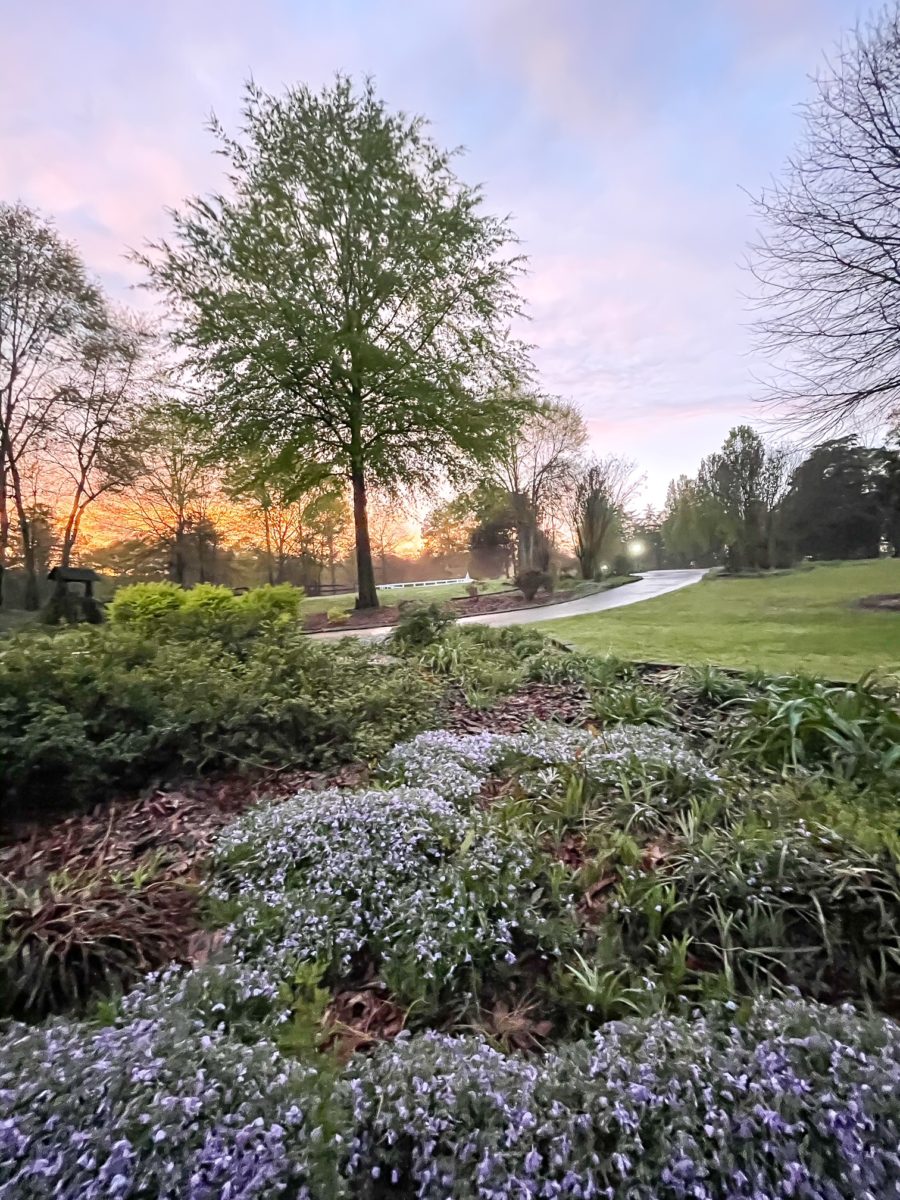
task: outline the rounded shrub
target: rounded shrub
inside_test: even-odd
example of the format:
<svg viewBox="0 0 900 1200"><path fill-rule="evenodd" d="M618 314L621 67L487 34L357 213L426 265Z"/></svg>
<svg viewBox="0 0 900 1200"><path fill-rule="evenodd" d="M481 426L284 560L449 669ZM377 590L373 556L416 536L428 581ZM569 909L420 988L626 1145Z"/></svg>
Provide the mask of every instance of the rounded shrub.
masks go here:
<svg viewBox="0 0 900 1200"><path fill-rule="evenodd" d="M151 634L172 623L172 619L184 605L188 594L182 587L170 582L152 582L129 585L118 589L108 607L108 617L113 624L135 626Z"/></svg>

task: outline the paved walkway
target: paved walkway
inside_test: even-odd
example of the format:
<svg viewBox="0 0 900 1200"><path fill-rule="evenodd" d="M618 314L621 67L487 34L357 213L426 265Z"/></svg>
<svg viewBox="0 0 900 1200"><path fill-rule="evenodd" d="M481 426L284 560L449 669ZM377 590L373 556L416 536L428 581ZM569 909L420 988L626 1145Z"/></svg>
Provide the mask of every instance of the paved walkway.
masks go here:
<svg viewBox="0 0 900 1200"><path fill-rule="evenodd" d="M519 625L591 614L634 604L697 583L704 575L704 570L660 570L644 572L637 582L569 601L551 605L492 613L460 618L459 624L474 623L496 626ZM391 632L390 626L356 630L340 630L310 636L326 638L357 636L365 638L383 638Z"/></svg>

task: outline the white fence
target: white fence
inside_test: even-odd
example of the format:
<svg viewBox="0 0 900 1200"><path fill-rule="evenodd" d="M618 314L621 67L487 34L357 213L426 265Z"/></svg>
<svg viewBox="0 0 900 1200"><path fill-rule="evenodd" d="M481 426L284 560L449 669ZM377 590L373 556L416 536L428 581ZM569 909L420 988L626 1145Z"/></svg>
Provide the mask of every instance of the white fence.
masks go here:
<svg viewBox="0 0 900 1200"><path fill-rule="evenodd" d="M379 591L403 588L415 588L436 586L450 584L471 584L473 581L468 572L465 577L461 578L442 579L425 581L417 581L402 583L381 584L377 585Z"/></svg>

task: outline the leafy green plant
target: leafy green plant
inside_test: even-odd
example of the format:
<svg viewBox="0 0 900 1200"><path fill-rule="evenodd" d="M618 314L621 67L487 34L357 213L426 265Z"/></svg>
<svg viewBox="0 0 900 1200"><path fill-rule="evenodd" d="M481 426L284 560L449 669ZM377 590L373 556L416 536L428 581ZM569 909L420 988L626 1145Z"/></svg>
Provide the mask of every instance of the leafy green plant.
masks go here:
<svg viewBox="0 0 900 1200"><path fill-rule="evenodd" d="M732 747L744 760L784 771L823 770L837 778L864 781L900 779L900 709L895 695L887 694L866 678L853 685L829 686L817 680L798 677L785 677L768 681L760 697L752 702L732 737Z"/></svg>
<svg viewBox="0 0 900 1200"><path fill-rule="evenodd" d="M166 582L137 583L120 588L115 593L107 609L108 618L114 624L136 626L148 634L155 632L169 624L174 616L183 606L188 594L186 590L174 583Z"/></svg>
<svg viewBox="0 0 900 1200"><path fill-rule="evenodd" d="M613 685L599 688L591 693L591 706L594 716L606 724L651 725L670 727L674 724L674 715L666 698L661 692L647 686L638 684L624 685Z"/></svg>
<svg viewBox="0 0 900 1200"><path fill-rule="evenodd" d="M344 608L333 606L327 610L326 617L329 624L346 625L350 619L350 611Z"/></svg>
<svg viewBox="0 0 900 1200"><path fill-rule="evenodd" d="M444 632L455 620L454 614L445 606L435 602L425 604L420 602L408 602L401 606L401 614L392 634L390 643L403 652L415 652L438 641Z"/></svg>

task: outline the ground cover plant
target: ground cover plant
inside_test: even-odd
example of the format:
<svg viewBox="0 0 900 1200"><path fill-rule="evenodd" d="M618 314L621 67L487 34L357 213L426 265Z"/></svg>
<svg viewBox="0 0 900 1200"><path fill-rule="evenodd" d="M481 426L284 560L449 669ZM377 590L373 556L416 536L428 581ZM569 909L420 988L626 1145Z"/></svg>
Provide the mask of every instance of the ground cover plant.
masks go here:
<svg viewBox="0 0 900 1200"><path fill-rule="evenodd" d="M531 630L460 628L429 606L410 612L392 642L358 661L431 689L430 723L367 744L368 777L277 792L214 826L187 879L197 937L169 965L118 907L115 945L96 939L97 961L85 972L64 919L38 973L21 916L3 923L0 948L5 991L18 997L0 1031L0 1196L335 1197L496 1200L500 1197L859 1200L900 1194L900 853L895 798L900 770L896 694L871 678L846 689L803 677L733 675L712 669L652 670L568 650ZM175 886L158 856L143 864L135 841L136 869L80 882L92 922L114 884L116 904L132 889L145 919L152 890ZM43 904L79 899L73 878L27 891L45 924ZM561 697L556 719L534 719L534 697Z"/></svg>

